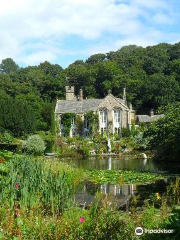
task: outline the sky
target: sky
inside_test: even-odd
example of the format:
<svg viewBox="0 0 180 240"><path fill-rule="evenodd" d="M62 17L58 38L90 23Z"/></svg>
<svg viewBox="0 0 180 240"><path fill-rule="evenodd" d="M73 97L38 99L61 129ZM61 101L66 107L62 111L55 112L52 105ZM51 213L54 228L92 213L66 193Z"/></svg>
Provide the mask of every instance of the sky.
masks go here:
<svg viewBox="0 0 180 240"><path fill-rule="evenodd" d="M164 42L173 44L180 41L180 0L81 0L0 0L0 62L4 59L11 58L21 67L38 65L44 61L48 61L53 64L58 64L65 68L76 60L85 60L93 54L102 53L106 53L110 51L116 51L122 47L131 44L144 47L153 45Z"/></svg>

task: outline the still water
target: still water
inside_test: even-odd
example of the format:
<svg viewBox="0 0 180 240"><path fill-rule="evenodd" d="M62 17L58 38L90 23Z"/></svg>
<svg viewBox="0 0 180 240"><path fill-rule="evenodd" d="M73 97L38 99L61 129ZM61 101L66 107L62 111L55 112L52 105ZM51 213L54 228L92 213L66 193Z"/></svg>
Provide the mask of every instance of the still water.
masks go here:
<svg viewBox="0 0 180 240"><path fill-rule="evenodd" d="M73 159L73 160L69 158L63 159L63 162L65 162L78 168L83 169L92 169L107 170L105 169L114 170L132 170L139 171L160 172L166 172L174 174L180 174L180 163L179 165L165 162L160 162L154 161L151 159L138 159L134 158L130 155L126 155L126 156L120 158L114 157L109 156L101 158L93 157L85 159Z"/></svg>
<svg viewBox="0 0 180 240"><path fill-rule="evenodd" d="M180 172L180 165L169 163L158 163L150 159L135 159L131 156L126 156L119 158L108 156L107 157L99 158L94 157L86 159L63 159L63 161L78 168L83 169L92 169L107 170L105 169L114 170L126 170L143 171L159 173L165 173L169 175L162 180L149 184L125 184L121 185L115 184L94 184L87 182L85 182L80 186L78 191L75 196L75 200L77 204L83 206L88 207L93 201L97 192L107 195L115 197L117 201L118 208L128 208L129 201L133 195L139 195L141 199L146 199L152 194L165 192L168 185L177 178L179 178Z"/></svg>

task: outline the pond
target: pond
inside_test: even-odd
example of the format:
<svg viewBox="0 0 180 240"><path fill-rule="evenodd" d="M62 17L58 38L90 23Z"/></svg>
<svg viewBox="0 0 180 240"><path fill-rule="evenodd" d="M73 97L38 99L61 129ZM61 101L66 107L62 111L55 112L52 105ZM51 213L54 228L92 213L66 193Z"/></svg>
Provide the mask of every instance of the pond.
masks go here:
<svg viewBox="0 0 180 240"><path fill-rule="evenodd" d="M90 182L84 182L80 187L75 197L75 200L78 205L88 207L93 200L97 192L111 196L115 197L118 203L118 208L128 208L129 201L133 195L138 195L142 201L150 196L151 194L160 193L160 194L166 191L166 187L180 175L180 165L169 163L158 163L150 159L136 159L132 156L126 156L120 158L114 157L109 156L101 158L93 157L86 159L63 159L63 161L78 168L88 170L92 169L103 170L130 170L142 172L142 171L153 172L161 174L164 173L169 174L164 179L156 181L155 183L147 184L120 184L122 185L114 184L94 184Z"/></svg>
<svg viewBox="0 0 180 240"><path fill-rule="evenodd" d="M67 158L63 159L63 162L65 162L74 166L75 167L83 169L88 169L107 170L105 169L114 170L126 170L145 171L156 172L158 173L167 171L166 172L174 174L180 174L180 163L177 167L177 164L173 164L169 162L160 162L154 161L151 159L139 159L135 158L131 155L127 155L125 156L120 158L109 156L101 158L95 157L84 159L79 158L79 159L76 158L72 160L71 158Z"/></svg>

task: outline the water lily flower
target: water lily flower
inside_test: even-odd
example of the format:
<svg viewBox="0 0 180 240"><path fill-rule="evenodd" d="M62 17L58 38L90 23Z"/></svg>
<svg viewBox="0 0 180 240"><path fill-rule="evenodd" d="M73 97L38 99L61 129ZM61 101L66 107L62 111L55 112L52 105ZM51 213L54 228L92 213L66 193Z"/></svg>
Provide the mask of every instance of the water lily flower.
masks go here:
<svg viewBox="0 0 180 240"><path fill-rule="evenodd" d="M84 222L85 218L84 220L84 217L81 216L79 220L81 223Z"/></svg>
<svg viewBox="0 0 180 240"><path fill-rule="evenodd" d="M15 187L17 190L18 188L18 184L16 182Z"/></svg>

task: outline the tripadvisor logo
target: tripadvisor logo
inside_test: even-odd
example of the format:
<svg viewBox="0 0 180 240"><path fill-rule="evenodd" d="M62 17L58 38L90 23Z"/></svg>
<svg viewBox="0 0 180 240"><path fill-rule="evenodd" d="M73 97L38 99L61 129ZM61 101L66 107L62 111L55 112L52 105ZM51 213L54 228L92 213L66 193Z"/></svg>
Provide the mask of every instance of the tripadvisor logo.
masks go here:
<svg viewBox="0 0 180 240"><path fill-rule="evenodd" d="M143 233L143 229L141 227L137 227L135 230L136 235L142 235Z"/></svg>
<svg viewBox="0 0 180 240"><path fill-rule="evenodd" d="M144 229L144 233L149 233L150 234L155 233L159 234L157 233L172 233L175 231L172 229L168 229L170 230L164 229L156 229L154 230L150 229L152 230L146 229ZM143 229L141 227L137 227L135 230L136 235L142 235L143 233Z"/></svg>

